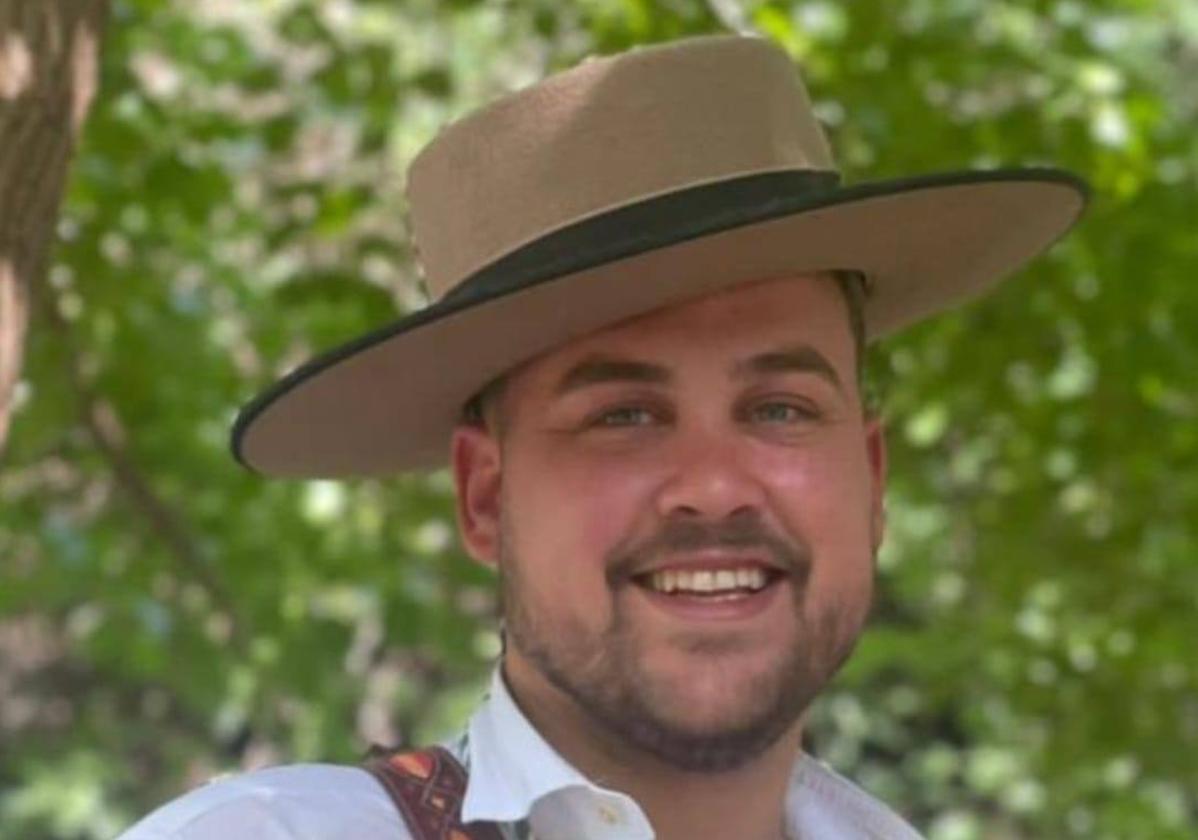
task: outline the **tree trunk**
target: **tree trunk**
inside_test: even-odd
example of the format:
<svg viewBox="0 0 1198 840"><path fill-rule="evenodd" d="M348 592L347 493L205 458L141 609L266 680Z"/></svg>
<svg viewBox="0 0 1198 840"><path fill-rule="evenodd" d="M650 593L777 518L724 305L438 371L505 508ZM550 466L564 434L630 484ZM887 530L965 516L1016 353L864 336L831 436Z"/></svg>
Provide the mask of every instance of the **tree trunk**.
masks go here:
<svg viewBox="0 0 1198 840"><path fill-rule="evenodd" d="M43 281L69 162L80 129L97 86L99 48L108 5L107 0L0 0L0 451L6 442L15 389L21 373L24 343L34 285Z"/></svg>

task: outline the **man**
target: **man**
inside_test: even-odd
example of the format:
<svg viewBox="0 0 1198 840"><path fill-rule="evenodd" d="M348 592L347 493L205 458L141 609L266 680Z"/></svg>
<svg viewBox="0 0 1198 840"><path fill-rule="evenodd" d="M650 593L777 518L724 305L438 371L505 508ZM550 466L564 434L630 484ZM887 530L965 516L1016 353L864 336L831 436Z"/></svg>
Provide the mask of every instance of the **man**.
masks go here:
<svg viewBox="0 0 1198 840"><path fill-rule="evenodd" d="M127 840L459 837L615 838L916 838L899 816L800 751L804 711L853 650L870 606L874 555L882 538L885 449L879 422L863 408L858 367L865 343L981 292L1067 231L1084 207L1084 187L1056 169L960 172L842 188L806 96L786 55L761 39L727 37L692 40L593 61L493 104L447 128L413 163L408 184L415 239L436 304L302 367L248 406L233 433L237 458L256 471L284 477L384 474L439 465L449 450L462 543L474 558L498 569L503 594L505 649L488 698L449 750L393 755L363 770L315 765L269 769L201 789L163 808L126 835Z"/></svg>

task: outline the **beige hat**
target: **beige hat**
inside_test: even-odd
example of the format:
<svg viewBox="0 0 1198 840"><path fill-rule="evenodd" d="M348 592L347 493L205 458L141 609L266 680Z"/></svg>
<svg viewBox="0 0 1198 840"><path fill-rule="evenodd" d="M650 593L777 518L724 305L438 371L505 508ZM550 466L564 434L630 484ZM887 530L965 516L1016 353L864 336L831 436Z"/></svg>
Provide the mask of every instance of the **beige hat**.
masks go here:
<svg viewBox="0 0 1198 840"><path fill-rule="evenodd" d="M843 186L796 69L784 51L762 38L724 36L692 39L590 61L484 107L448 127L412 162L407 185L414 238L434 304L332 351L290 373L244 408L233 430L233 453L245 465L264 474L298 477L381 475L442 465L463 404L487 381L551 347L629 317L744 282L824 270L857 269L869 279L865 326L871 341L979 294L1050 245L1074 224L1086 203L1086 184L1070 173L1044 168L954 172Z"/></svg>

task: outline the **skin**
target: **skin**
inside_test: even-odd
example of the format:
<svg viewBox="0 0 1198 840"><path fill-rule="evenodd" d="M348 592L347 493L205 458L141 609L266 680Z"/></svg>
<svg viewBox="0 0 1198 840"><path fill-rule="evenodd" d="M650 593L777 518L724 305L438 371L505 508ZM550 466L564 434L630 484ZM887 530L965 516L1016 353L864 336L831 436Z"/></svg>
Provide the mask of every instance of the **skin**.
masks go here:
<svg viewBox="0 0 1198 840"><path fill-rule="evenodd" d="M802 713L851 652L870 608L875 553L882 537L885 448L879 421L863 411L846 305L829 277L803 276L747 285L619 324L561 346L513 372L502 395L502 424L457 429L451 443L461 537L472 557L500 571L508 642L501 665L514 698L548 742L588 777L636 798L662 840L697 837L782 838L784 794L801 737ZM705 563L764 565L778 578L770 597L743 614L706 608L681 612L637 583L636 573Z"/></svg>

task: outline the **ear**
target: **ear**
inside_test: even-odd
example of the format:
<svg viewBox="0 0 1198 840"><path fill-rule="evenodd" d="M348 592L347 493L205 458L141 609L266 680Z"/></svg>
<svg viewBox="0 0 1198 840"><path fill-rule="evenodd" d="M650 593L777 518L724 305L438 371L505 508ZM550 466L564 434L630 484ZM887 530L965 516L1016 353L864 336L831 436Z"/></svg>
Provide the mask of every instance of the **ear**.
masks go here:
<svg viewBox="0 0 1198 840"><path fill-rule="evenodd" d="M451 443L451 464L456 490L456 508L458 528L465 549L477 562L494 567L498 561L500 532L501 476L501 451L498 440L484 428L460 424L454 430Z"/></svg>
<svg viewBox="0 0 1198 840"><path fill-rule="evenodd" d="M871 533L875 553L882 543L885 527L885 511L884 498L887 473L887 453L883 423L880 417L873 415L866 418L866 452L871 480Z"/></svg>

